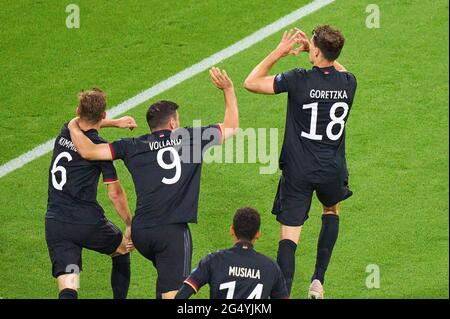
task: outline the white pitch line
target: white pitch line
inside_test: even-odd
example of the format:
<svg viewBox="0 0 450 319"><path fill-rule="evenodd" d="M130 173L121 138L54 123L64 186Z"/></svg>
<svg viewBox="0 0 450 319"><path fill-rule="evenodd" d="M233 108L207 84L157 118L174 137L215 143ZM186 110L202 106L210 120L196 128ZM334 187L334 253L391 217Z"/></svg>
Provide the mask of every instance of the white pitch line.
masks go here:
<svg viewBox="0 0 450 319"><path fill-rule="evenodd" d="M118 116L143 103L165 91L202 72L224 60L248 48L308 15L335 1L336 0L315 0L268 25L228 47L191 66L125 101L111 108L107 113L109 117L113 118ZM44 155L52 150L55 139L54 138L40 145L10 161L0 166L0 178L34 160Z"/></svg>

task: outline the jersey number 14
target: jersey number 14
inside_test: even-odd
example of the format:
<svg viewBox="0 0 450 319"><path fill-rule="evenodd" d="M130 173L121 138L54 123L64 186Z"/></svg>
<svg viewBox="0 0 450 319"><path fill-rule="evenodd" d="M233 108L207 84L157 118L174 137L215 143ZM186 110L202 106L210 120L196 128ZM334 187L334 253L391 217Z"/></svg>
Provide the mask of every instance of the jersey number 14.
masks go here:
<svg viewBox="0 0 450 319"><path fill-rule="evenodd" d="M232 282L228 282L220 284L219 289L220 290L227 290L227 294L226 299L233 299L236 285L236 281L230 281ZM248 299L261 299L263 290L263 284L259 283L250 294L247 298Z"/></svg>

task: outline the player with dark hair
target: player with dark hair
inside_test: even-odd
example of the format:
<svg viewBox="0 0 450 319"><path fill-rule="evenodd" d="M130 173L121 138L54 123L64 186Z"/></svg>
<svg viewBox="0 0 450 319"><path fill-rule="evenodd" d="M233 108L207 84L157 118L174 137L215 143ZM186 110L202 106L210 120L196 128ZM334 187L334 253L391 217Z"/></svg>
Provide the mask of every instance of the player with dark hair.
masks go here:
<svg viewBox="0 0 450 319"><path fill-rule="evenodd" d="M352 195L348 185L348 173L345 155L345 127L354 98L357 84L355 76L336 61L340 54L345 41L341 33L327 25L322 25L315 28L310 41L302 30L285 32L278 47L253 69L245 81L244 86L248 91L264 94L273 94L288 93L288 101L284 141L279 162L282 173L273 207L273 211L281 225L281 238L279 243L277 260L283 272L290 292L294 275L295 265L295 253L300 236L301 228L308 216L314 190L323 207L322 226L318 242L316 265L308 295L312 298L323 298L323 287L325 275L338 234L339 222L339 203ZM302 51L309 52L309 58L314 67L310 70L298 68L276 75L269 75L270 70L277 61L290 54L297 55Z"/></svg>
<svg viewBox="0 0 450 319"><path fill-rule="evenodd" d="M191 274L185 281L183 286L177 294L177 299L186 299L196 293L205 283L210 285L210 299L288 299L288 294L283 275L277 263L269 258L255 251L253 245L260 236L260 215L254 208L246 207L237 210L233 219L233 224L230 231L235 243L234 247L213 253L203 258Z"/></svg>
<svg viewBox="0 0 450 319"><path fill-rule="evenodd" d="M59 290L59 299L77 299L78 291L79 273L82 269L82 248L90 249L112 257L111 283L114 299L121 299L126 298L130 280L130 258L129 253L133 248L131 240L131 216L125 192L118 180L115 168L111 161L87 161L80 156L72 142L66 123L55 141L49 174L48 185L48 204L45 223L46 240L52 265L52 274L57 279ZM81 92L78 97L79 101L77 112L80 118L79 125L83 135L95 144L108 143L97 134L101 127L111 126L127 128L133 128L137 125L131 117L126 117L116 120L105 120L106 96L99 88ZM112 223L104 216L104 211L97 201L97 188L100 174L103 174L103 182L107 185L109 197L119 215L126 225L125 235Z"/></svg>
<svg viewBox="0 0 450 319"><path fill-rule="evenodd" d="M135 138L120 139L108 145L102 144L96 145L83 135L75 119L69 123L70 132L75 145L83 157L93 160L109 160L122 159L132 176L137 196L135 216L133 220L133 242L140 253L153 263L158 273L156 292L157 298L172 299L191 271L192 242L188 223L197 223L197 213L202 163L202 154L211 146L221 144L224 140L236 134L239 124L239 120L237 102L232 81L225 72L213 67L210 72L213 84L223 91L225 100L225 111L223 123L202 127L180 128L179 121L178 105L170 101L159 101L150 106L147 112L147 120L151 133Z"/></svg>

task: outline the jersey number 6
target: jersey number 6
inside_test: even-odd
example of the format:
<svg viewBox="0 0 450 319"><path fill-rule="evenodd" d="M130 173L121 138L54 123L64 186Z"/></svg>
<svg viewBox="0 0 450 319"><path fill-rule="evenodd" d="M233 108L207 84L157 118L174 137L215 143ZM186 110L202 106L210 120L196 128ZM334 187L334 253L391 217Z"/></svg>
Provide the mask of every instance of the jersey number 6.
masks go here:
<svg viewBox="0 0 450 319"><path fill-rule="evenodd" d="M176 168L176 171L174 177L170 178L163 177L162 182L169 185L174 184L180 179L181 175L181 162L180 157L176 150L171 147L167 147L169 148L164 148L159 150L157 154L157 161L161 168L168 170L171 169ZM168 164L164 162L163 157L164 153L165 153L169 151L171 155L172 163Z"/></svg>
<svg viewBox="0 0 450 319"><path fill-rule="evenodd" d="M62 191L63 186L66 184L67 180L67 176L66 169L62 166L57 166L58 162L63 158L66 158L69 163L72 159L72 156L67 152L61 152L55 159L51 170L53 187L58 190ZM55 176L56 171L61 173L61 180L59 183L56 179L56 174Z"/></svg>

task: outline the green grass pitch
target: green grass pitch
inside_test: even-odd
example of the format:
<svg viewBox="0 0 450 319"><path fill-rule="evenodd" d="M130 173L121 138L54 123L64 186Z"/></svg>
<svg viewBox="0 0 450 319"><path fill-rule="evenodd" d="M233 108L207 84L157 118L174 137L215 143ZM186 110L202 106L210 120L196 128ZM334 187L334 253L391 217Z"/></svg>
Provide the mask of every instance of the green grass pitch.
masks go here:
<svg viewBox="0 0 450 319"><path fill-rule="evenodd" d="M366 7L372 0L350 1L339 0L299 21L294 25L310 32L316 24L328 23L341 29L348 40L339 61L357 76L359 86L347 129L347 153L353 197L343 204L341 215L341 231L327 275L326 298L448 298L448 87L448 1L376 0L381 12L380 29L365 28ZM233 43L309 2L305 0L267 1L98 1L76 0L81 10L81 28L76 30L66 29L65 1L27 1L21 0L2 5L0 12L0 67L2 76L0 90L0 165L57 135L62 124L73 116L77 91L97 85L108 93L111 107ZM47 174L50 158L48 154L0 179L0 298L55 298L57 294L44 237L44 218L47 196ZM262 212L262 237L255 248L272 257L276 256L279 228L270 211L279 176L258 174L259 164L206 164L203 169L198 225L192 225L194 248L193 264L209 252L231 245L228 230L234 210L240 206L252 205ZM241 86L249 71L278 43L282 31L221 63L235 82L240 108L242 127L277 127L281 144L287 96L268 97L249 94ZM131 133L106 128L101 135L110 140L147 132L144 115L147 105L159 99L171 99L180 103L182 124L187 125L200 118L204 124L220 121L223 114L222 94L210 84L206 71L131 110L130 114L138 120L139 128ZM317 236L320 229L320 206L315 198L297 253L297 266L292 298L305 298L314 265ZM80 298L112 298L109 283L111 263L110 258L90 251L84 251ZM136 252L132 256L132 278L129 298L154 298L155 272L151 264ZM133 208L136 200L131 178L122 162L117 162L118 172ZM381 280L379 289L368 289L365 284L369 263L380 266ZM277 72L299 66L310 67L305 56L284 58L275 68ZM107 198L104 186L99 186L99 198L111 220L122 226ZM195 298L209 297L206 286Z"/></svg>

